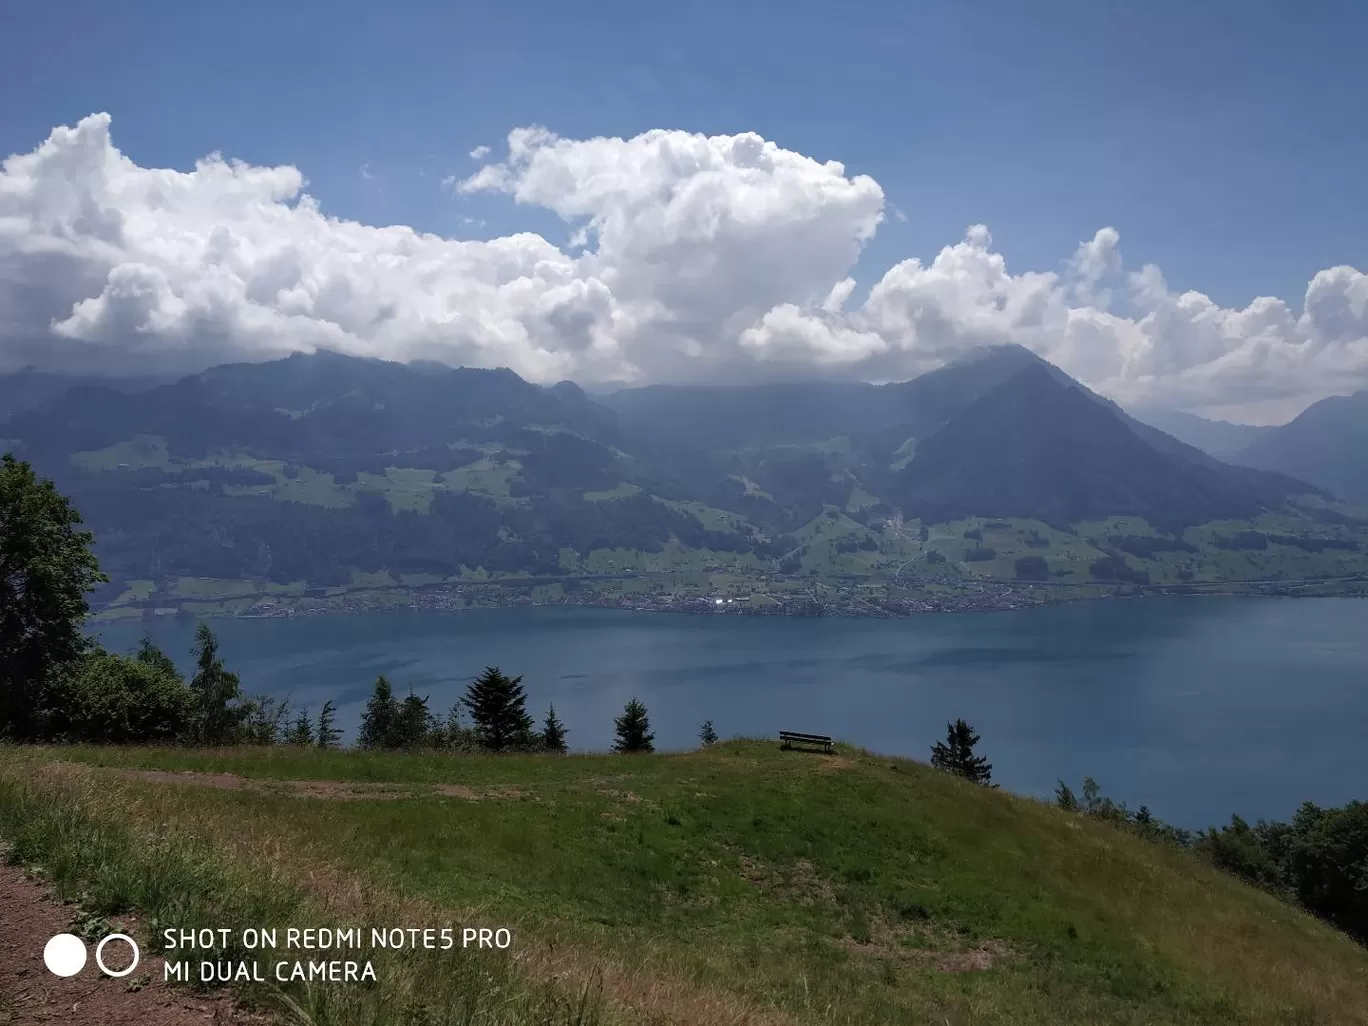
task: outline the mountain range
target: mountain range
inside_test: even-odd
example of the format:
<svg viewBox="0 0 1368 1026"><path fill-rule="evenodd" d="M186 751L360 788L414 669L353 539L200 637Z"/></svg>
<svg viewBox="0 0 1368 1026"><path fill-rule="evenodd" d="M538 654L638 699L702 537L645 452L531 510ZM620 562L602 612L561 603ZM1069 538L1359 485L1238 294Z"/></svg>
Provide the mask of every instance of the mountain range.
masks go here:
<svg viewBox="0 0 1368 1026"><path fill-rule="evenodd" d="M1128 414L1022 348L993 347L910 381L883 385L815 382L750 386L651 386L592 397L570 381L542 388L508 371L393 363L322 352L268 363L224 365L165 384L43 379L43 395L0 377L0 393L15 407L0 425L0 447L14 450L71 496L96 535L99 554L117 589L129 581L204 578L342 585L362 574L555 576L587 569L596 552L638 552L687 561L694 552L750 570L817 571L812 553L825 552L821 570L878 569L928 556L934 526L987 520L1036 540L1115 518L1133 518L1144 532L1173 536L1200 525L1276 517L1319 533L1341 531L1354 517L1336 511L1329 471L1297 461L1293 440L1326 429L1319 415L1292 434L1260 434L1266 456L1258 467L1228 464ZM916 520L918 539L903 529Z"/></svg>

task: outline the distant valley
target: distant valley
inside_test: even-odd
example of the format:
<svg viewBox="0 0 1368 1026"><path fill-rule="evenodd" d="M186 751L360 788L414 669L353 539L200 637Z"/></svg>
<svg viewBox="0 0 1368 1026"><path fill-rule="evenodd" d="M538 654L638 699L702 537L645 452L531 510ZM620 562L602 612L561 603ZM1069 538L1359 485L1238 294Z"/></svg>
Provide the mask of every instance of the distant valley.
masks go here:
<svg viewBox="0 0 1368 1026"><path fill-rule="evenodd" d="M1253 588L1292 591L1360 588L1368 567L1368 511L1343 500L1368 501L1363 466L1316 450L1325 431L1349 438L1367 422L1364 402L1327 400L1282 429L1215 425L1206 442L1228 462L1137 419L1019 347L995 347L911 381L893 384L803 383L756 386L656 386L591 397L571 382L540 388L507 371L399 364L321 353L262 364L225 365L173 382L116 382L29 375L0 378L2 443L71 496L93 532L110 584L96 598L105 616L138 616L157 611L261 613L420 602L448 605L577 602L660 608L722 607L757 612L899 613L925 608L988 608L1141 589ZM1190 437L1203 426L1179 419L1168 425Z"/></svg>

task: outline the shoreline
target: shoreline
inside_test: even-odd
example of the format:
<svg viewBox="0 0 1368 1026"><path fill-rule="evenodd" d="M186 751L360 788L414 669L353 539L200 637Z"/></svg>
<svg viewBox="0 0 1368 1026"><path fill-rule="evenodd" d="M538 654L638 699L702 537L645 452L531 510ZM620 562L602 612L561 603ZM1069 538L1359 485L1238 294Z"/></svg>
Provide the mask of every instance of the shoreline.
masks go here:
<svg viewBox="0 0 1368 1026"><path fill-rule="evenodd" d="M858 594L856 589L817 581L812 587L829 591L827 595L804 594L754 601L752 596L723 598L694 595L625 596L597 594L537 600L526 594L508 595L509 587L532 588L517 580L459 585L362 588L335 595L258 595L151 600L91 610L90 620L103 623L182 616L210 618L269 619L406 611L457 611L500 608L596 608L635 612L723 616L842 617L868 619L901 619L933 613L1004 612L1049 605L1128 598L1171 597L1323 597L1368 598L1368 576L1298 581L1193 582L1182 585L1097 585L993 581L958 582L953 592L903 587L895 594Z"/></svg>

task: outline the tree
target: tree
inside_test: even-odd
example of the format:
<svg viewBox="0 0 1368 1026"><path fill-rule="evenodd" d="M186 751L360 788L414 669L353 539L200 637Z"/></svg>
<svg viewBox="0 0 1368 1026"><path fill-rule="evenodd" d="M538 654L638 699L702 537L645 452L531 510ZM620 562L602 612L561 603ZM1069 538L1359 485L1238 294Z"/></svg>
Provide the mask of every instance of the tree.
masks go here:
<svg viewBox="0 0 1368 1026"><path fill-rule="evenodd" d="M156 667L170 676L181 679L179 671L169 656L151 641L150 636L144 635L139 644L139 648L135 657L140 663Z"/></svg>
<svg viewBox="0 0 1368 1026"><path fill-rule="evenodd" d="M50 671L43 690L43 710L38 719L42 736L64 741L120 744L176 742L184 735L191 721L194 701L186 685L175 675L143 661L97 650L59 664Z"/></svg>
<svg viewBox="0 0 1368 1026"><path fill-rule="evenodd" d="M393 747L392 741L398 716L398 703L394 697L392 686L382 673L376 680L372 694L363 713L357 743L359 748L368 750L383 749Z"/></svg>
<svg viewBox="0 0 1368 1026"><path fill-rule="evenodd" d="M284 732L283 723L288 711L288 702L262 695L243 700L233 711L238 717L234 740L247 744L276 744Z"/></svg>
<svg viewBox="0 0 1368 1026"><path fill-rule="evenodd" d="M1067 811L1079 811L1078 799L1070 787L1061 779L1057 784L1055 794L1058 807Z"/></svg>
<svg viewBox="0 0 1368 1026"><path fill-rule="evenodd" d="M553 705L549 707L541 735L542 748L547 752L564 753L568 751L568 746L566 740L567 731L564 725L557 717Z"/></svg>
<svg viewBox="0 0 1368 1026"><path fill-rule="evenodd" d="M703 746L710 746L714 744L718 741L718 736L714 728L711 720L706 720L702 726L699 737Z"/></svg>
<svg viewBox="0 0 1368 1026"><path fill-rule="evenodd" d="M332 700L327 700L324 704L320 712L314 738L316 745L321 749L335 749L340 747L341 731L335 727L335 718L336 708Z"/></svg>
<svg viewBox="0 0 1368 1026"><path fill-rule="evenodd" d="M463 698L464 705L470 713L481 747L489 751L498 752L527 747L532 735L533 722L525 707L526 697L522 684L523 677L509 678L496 667L486 667L483 673L470 683Z"/></svg>
<svg viewBox="0 0 1368 1026"><path fill-rule="evenodd" d="M197 669L189 684L195 706L195 715L192 733L192 739L201 744L228 744L238 739L239 730L249 710L243 707L238 675L226 670L218 653L218 641L206 623L201 621L197 627L194 653Z"/></svg>
<svg viewBox="0 0 1368 1026"><path fill-rule="evenodd" d="M654 751L654 734L650 732L646 707L634 697L627 703L621 716L615 718L616 741L612 750L622 753L646 753Z"/></svg>
<svg viewBox="0 0 1368 1026"><path fill-rule="evenodd" d="M106 580L91 549L92 534L78 529L82 517L49 480L37 478L28 464L7 453L0 461L0 737L30 738L34 736L43 681L54 667L79 657L89 646L80 629L89 610L86 594Z"/></svg>
<svg viewBox="0 0 1368 1026"><path fill-rule="evenodd" d="M299 711L294 722L284 736L284 744L300 746L308 746L314 744L314 732L312 722L306 706Z"/></svg>
<svg viewBox="0 0 1368 1026"><path fill-rule="evenodd" d="M434 719L428 707L428 698L418 696L412 692L398 705L393 734L389 747L410 749L421 747L430 742L435 724Z"/></svg>
<svg viewBox="0 0 1368 1026"><path fill-rule="evenodd" d="M980 738L963 719L958 719L952 723L947 723L946 741L933 744L931 764L935 767L956 774L974 782L987 785L991 783L991 764L983 757L976 756L973 751Z"/></svg>

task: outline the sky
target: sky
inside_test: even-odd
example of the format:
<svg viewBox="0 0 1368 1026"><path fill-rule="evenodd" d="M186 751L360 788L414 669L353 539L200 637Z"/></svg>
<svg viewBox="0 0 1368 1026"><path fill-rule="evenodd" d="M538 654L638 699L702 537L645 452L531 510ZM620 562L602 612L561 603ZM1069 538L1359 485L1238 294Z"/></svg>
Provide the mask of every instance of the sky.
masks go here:
<svg viewBox="0 0 1368 1026"><path fill-rule="evenodd" d="M217 363L327 348L364 355L511 368L533 381L610 382L911 378L983 343L1019 342L1118 401L1259 423L1282 422L1319 397L1368 387L1368 259L1366 6L1355 1L1100 4L1070 0L898 3L407 3L190 4L143 0L135 5L77 2L22 6L8 15L0 56L0 128L0 371L27 365L108 373L189 372Z"/></svg>

